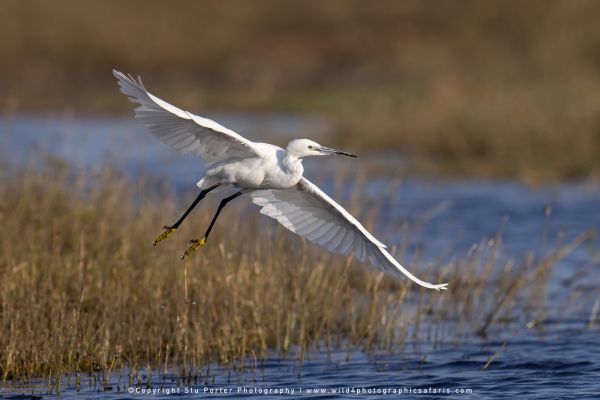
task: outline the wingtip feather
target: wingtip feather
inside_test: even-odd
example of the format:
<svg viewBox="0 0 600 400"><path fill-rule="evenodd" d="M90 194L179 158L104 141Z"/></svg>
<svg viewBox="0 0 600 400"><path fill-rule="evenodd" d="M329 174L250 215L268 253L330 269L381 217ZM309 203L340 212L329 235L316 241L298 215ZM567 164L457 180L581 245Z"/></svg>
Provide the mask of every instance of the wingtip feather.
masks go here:
<svg viewBox="0 0 600 400"><path fill-rule="evenodd" d="M434 289L438 291L443 290L447 290L448 283L443 283L445 284L433 285L435 286Z"/></svg>

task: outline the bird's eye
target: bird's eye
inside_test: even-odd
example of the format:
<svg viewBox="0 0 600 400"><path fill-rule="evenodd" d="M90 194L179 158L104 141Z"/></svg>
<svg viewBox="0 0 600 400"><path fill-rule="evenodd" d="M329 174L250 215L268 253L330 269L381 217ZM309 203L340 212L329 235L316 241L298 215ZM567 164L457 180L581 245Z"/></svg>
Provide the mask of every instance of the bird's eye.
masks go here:
<svg viewBox="0 0 600 400"><path fill-rule="evenodd" d="M308 149L311 149L312 151L313 147L312 145L308 145Z"/></svg>

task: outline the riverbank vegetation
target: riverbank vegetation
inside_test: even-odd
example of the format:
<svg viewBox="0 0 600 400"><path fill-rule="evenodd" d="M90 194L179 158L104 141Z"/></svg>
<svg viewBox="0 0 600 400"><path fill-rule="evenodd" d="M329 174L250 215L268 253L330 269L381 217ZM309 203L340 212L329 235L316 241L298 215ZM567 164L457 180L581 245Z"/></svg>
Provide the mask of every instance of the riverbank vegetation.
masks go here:
<svg viewBox="0 0 600 400"><path fill-rule="evenodd" d="M553 180L599 179L600 171L600 63L599 59L600 3L592 1L451 1L447 2L397 1L362 2L350 1L307 2L301 1L204 1L200 2L108 1L17 1L3 1L0 16L0 108L4 113L35 112L130 113L130 107L118 93L110 69L115 68L143 76L149 88L166 99L203 115L218 112L293 112L321 115L332 122L332 144L367 151L399 151L408 156L413 170L424 173L514 178L531 183Z"/></svg>
<svg viewBox="0 0 600 400"><path fill-rule="evenodd" d="M0 238L0 381L26 381L41 376L51 387L59 387L63 374L90 373L106 378L115 369L127 368L131 371L177 371L181 377L202 375L211 362L238 369L250 368L271 353L301 360L310 351L346 350L400 352L409 343L442 343L476 337L495 337L511 325L520 329L542 327L547 314L545 304L551 268L563 257L590 237L585 233L570 242L557 241L548 255L531 254L520 261L502 256L501 236L475 244L470 252L451 261L436 263L413 262L407 267L430 282L449 282L448 292L429 291L383 275L344 257L330 254L298 238L256 213L233 208L224 214L206 246L184 263L178 259L188 242L206 226L217 204L208 199L183 227L158 247L151 247L153 237L176 216L188 198L178 201L171 192L144 179L133 182L113 171L75 172L60 162L50 162L42 169L2 170L0 182L0 217L3 233ZM582 293L575 290L562 306L559 314L568 317L573 304L583 301ZM377 206L361 217L371 228L376 218ZM406 248L400 245L395 253L403 260Z"/></svg>

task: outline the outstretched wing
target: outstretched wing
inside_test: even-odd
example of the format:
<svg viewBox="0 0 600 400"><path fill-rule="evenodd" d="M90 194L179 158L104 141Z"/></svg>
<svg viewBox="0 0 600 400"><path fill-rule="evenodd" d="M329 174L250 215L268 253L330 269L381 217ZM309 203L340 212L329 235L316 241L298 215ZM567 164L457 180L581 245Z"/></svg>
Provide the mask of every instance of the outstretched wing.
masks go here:
<svg viewBox="0 0 600 400"><path fill-rule="evenodd" d="M395 260L386 249L385 245L372 236L359 222L342 207L316 186L306 179L302 177L298 184L292 188L281 190L272 189L255 191L251 193L253 202L261 207L260 212L275 219L289 230L331 251L346 255L353 254L361 262L368 260L373 266L382 271L389 272L397 276L405 276L414 282L424 287L437 290L446 289L447 284L441 284L435 285L421 280L413 275Z"/></svg>
<svg viewBox="0 0 600 400"><path fill-rule="evenodd" d="M121 92L128 96L131 101L140 105L135 109L135 116L151 133L165 143L185 154L194 154L198 156L208 165L233 158L244 158L256 156L258 151L254 143L246 139L232 130L226 128L212 120L201 117L180 109L154 96L146 90L140 77L138 81L114 69L112 74L117 78Z"/></svg>

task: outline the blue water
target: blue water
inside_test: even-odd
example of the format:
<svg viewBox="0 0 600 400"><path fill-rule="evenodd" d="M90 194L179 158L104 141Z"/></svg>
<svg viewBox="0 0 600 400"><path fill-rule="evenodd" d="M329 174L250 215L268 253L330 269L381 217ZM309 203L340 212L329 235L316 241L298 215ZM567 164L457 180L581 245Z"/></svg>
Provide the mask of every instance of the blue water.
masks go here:
<svg viewBox="0 0 600 400"><path fill-rule="evenodd" d="M34 393L45 398L103 398L112 399L135 398L211 397L220 398L252 397L265 398L412 398L435 399L439 398L528 399L598 399L600 395L600 361L599 331L563 325L544 335L525 335L511 340L483 342L479 340L453 345L445 345L436 348L409 346L400 353L367 356L361 353L346 354L340 351L327 355L323 353L311 353L301 364L295 356L285 359L274 357L241 373L235 371L212 369L206 382L207 370L193 371L189 382L181 382L174 373L161 374L153 372L151 389L146 384L148 376L144 372L140 373L141 384L128 376L128 370L114 373L107 388L100 384L102 375L81 374L81 385L77 391L74 376L65 377L60 397L40 384L19 389L7 388L0 392L0 398L23 399L25 394ZM274 389L284 394L273 394ZM308 393L318 389L318 394Z"/></svg>
<svg viewBox="0 0 600 400"><path fill-rule="evenodd" d="M561 260L553 271L549 297L549 315L543 330L531 330L521 327L495 334L490 342L475 337L456 343L445 343L439 346L411 345L393 354L370 354L337 352L329 355L319 352L309 353L301 364L294 354L284 360L275 354L252 371L239 374L213 366L208 386L201 380L187 386L176 380L176 374L156 375L152 380L154 389L163 387L165 391L155 394L129 393L128 370L114 373L109 392L83 377L80 392L76 391L72 379L63 385L61 397L70 398L169 398L173 396L193 396L184 390L196 389L204 396L206 387L232 389L232 394L212 393L216 397L238 397L237 388L296 390L294 394L273 395L253 394L261 398L309 396L306 390L312 387L329 390L324 394L310 394L311 398L379 397L454 398L600 398L600 331L597 325L587 326L594 304L600 301L599 240L597 236ZM399 176L394 170L404 162L402 156L363 154L357 159L330 159L306 160L306 174L345 205L355 205L359 217L368 214L374 203L383 211L377 216L379 223L373 230L379 238L394 246L407 246L404 262L414 257L431 262L464 257L473 245L495 238L498 232L502 232L502 257L519 260L530 250L539 255L547 254L557 241L567 242L588 229L597 231L600 226L600 187L578 183L558 184L533 188L511 181L491 182L479 180L443 180ZM66 160L76 167L98 169L108 162L134 177L143 174L168 180L179 194L195 190L194 184L202 176L202 166L195 157L179 155L150 136L131 118L81 118L15 116L0 118L0 156L3 165L30 162L48 154ZM241 115L215 116L224 124L255 140L268 140L282 146L292 137L311 137L326 144L326 123L321 120L288 115L255 116ZM573 291L581 292L578 303L566 322L553 323L554 308ZM54 397L41 384L34 388L0 388L0 398L34 392L45 397ZM353 180L360 178L365 164L384 165L386 173L370 175L367 182L353 186ZM427 388L443 390L442 394L424 394L413 391ZM335 176L343 176L349 183L344 187L334 184ZM455 389L471 389L473 394L454 394ZM376 388L393 392L385 394L367 391ZM178 388L179 393L167 393L166 388ZM392 390L414 390L399 395ZM351 388L368 390L359 395ZM338 388L349 393L331 393ZM403 227L410 227L408 238ZM353 200L358 194L359 204Z"/></svg>

